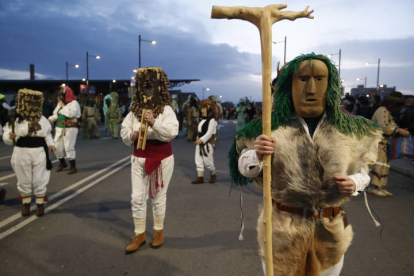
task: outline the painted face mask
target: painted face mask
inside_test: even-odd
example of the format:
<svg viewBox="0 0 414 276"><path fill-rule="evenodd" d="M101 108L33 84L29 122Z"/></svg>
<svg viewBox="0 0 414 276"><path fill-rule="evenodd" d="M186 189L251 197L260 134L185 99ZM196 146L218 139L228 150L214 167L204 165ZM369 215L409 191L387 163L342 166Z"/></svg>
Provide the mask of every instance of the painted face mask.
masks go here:
<svg viewBox="0 0 414 276"><path fill-rule="evenodd" d="M328 83L328 69L324 62L317 60L306 60L301 62L292 80L292 97L295 111L300 117L307 118L313 118L321 115L324 111L326 103L326 95Z"/></svg>
<svg viewBox="0 0 414 276"><path fill-rule="evenodd" d="M18 106L16 112L22 116L29 124L29 132L35 132L41 129L39 122L41 118L42 114L42 109L44 97L42 92L25 89L20 89L18 92Z"/></svg>

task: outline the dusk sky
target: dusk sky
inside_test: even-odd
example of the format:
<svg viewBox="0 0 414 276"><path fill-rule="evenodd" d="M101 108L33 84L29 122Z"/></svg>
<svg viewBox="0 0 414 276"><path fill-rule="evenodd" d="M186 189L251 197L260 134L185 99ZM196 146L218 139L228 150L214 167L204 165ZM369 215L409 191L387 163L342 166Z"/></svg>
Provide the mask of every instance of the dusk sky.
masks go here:
<svg viewBox="0 0 414 276"><path fill-rule="evenodd" d="M239 0L220 1L162 0L142 1L114 0L70 0L0 0L0 79L29 79L29 64L35 64L36 79L65 79L65 62L81 65L79 69L69 67L69 79L86 78L86 50L92 55L101 55L101 60L89 60L89 77L93 86L93 79L128 79L133 75L132 70L138 67L138 35L147 40L157 40L156 46L142 41L142 66L161 66L171 79L198 79L202 80L179 88L184 92L195 92L201 98L203 88L211 88L206 94L222 95L224 101L238 102L240 97L248 96L257 101L261 101L261 67L259 34L256 27L246 21L210 19L212 5L227 6L251 6L262 7L273 4L288 4L288 11L302 11L308 6L314 10L314 19L283 20L273 25L273 41L283 41L287 35L287 61L303 53L335 54L342 50L341 73L347 92L353 87L364 83L363 79L367 76L367 87L375 87L377 82L377 60L381 58L379 83L394 87L405 94L414 94L414 1L352 0L285 1L279 2L260 0L253 1ZM275 71L277 61L283 61L284 43L277 43L273 48L273 67ZM332 55L332 60L338 63L338 55ZM366 62L374 63L367 66Z"/></svg>

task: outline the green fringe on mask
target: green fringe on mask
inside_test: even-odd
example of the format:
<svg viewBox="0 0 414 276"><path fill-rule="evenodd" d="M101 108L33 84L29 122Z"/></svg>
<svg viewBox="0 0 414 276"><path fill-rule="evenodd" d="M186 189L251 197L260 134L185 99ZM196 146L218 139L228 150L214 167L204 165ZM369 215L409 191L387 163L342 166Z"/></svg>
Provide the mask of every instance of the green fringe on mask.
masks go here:
<svg viewBox="0 0 414 276"><path fill-rule="evenodd" d="M312 53L299 56L287 64L278 77L277 88L274 98L273 112L271 116L271 131L276 130L281 126L285 126L291 121L292 111L294 110L292 96L292 78L295 74L298 67L303 61L308 60L311 67L311 60L319 60L325 63L328 68L329 73L326 104L325 110L327 116L325 120L331 123L339 132L348 135L354 135L359 138L361 138L379 130L381 128L369 120L359 116L350 116L342 112L340 108L341 97L340 92L340 79L335 65L325 56ZM228 155L229 161L229 165L232 182L237 185L248 185L252 180L242 176L238 170L238 154L236 148L236 143L239 138L244 137L248 139L254 139L262 134L262 119L256 119L247 124L236 134L235 139Z"/></svg>

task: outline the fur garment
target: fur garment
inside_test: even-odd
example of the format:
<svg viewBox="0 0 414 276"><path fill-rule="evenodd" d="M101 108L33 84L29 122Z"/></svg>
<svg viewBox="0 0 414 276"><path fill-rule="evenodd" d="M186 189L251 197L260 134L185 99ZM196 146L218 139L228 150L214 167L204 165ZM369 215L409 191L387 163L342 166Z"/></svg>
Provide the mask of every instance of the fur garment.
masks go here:
<svg viewBox="0 0 414 276"><path fill-rule="evenodd" d="M341 195L333 180L334 176L357 174L362 167L368 171L368 164L374 164L377 157L378 145L381 135L379 131L359 138L341 133L325 119L312 140L298 119L294 119L286 126L282 126L272 132L272 136L276 139L274 151L272 158L272 196L273 200L287 206L296 207L323 208L340 206L350 199ZM274 274L286 276L319 275L328 268L338 263L352 241L353 234L352 227L346 223L346 216L344 211L333 218L325 218L320 222L278 210L274 203L272 217ZM265 226L263 222L263 211L261 207L257 229L261 257L264 262L264 246ZM245 148L254 149L254 140L241 138L237 142L237 151L241 152ZM253 180L262 188L263 182L262 177L258 177Z"/></svg>

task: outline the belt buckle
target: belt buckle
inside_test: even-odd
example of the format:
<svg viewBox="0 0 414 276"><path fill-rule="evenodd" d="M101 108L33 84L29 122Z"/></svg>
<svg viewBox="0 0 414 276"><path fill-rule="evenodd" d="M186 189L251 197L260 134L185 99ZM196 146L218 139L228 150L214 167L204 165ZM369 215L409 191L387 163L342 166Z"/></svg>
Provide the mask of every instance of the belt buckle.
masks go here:
<svg viewBox="0 0 414 276"><path fill-rule="evenodd" d="M323 222L323 208L316 208L316 209L319 213L319 218L315 221L319 222Z"/></svg>
<svg viewBox="0 0 414 276"><path fill-rule="evenodd" d="M314 214L316 216L318 213L314 213L316 212L320 212L319 213L319 218L316 219L317 222L323 222L323 208L304 207L303 210L303 217L306 218L307 218L307 212L312 210L313 214L311 218L313 218Z"/></svg>

